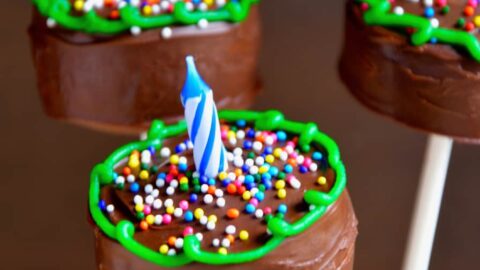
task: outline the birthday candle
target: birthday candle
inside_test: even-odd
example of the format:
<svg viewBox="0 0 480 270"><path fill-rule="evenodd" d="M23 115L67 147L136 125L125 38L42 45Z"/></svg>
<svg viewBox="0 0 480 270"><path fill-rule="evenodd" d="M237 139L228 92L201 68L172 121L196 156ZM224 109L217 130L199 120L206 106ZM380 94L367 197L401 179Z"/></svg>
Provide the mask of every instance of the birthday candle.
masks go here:
<svg viewBox="0 0 480 270"><path fill-rule="evenodd" d="M211 89L200 76L196 69L193 57L189 55L186 59L187 65L187 73L186 80L181 95L181 100L185 110L185 118L187 123L189 136L193 143L194 161L198 172L202 175L209 177L215 177L221 172L225 171L228 167L225 150L221 137L220 130L220 125L216 107L213 98L213 93Z"/></svg>

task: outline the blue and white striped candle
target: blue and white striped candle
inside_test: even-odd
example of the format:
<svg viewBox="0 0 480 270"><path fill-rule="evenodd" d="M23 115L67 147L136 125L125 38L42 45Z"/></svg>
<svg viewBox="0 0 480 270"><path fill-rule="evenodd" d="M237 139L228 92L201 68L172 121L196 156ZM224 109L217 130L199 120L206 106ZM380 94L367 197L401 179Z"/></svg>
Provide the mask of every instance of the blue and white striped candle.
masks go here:
<svg viewBox="0 0 480 270"><path fill-rule="evenodd" d="M203 80L196 69L194 60L192 56L186 57L187 67L187 73L186 80L181 95L181 100L185 110L185 118L187 123L189 135L194 147L193 150L195 166L200 175L212 178L216 176L227 169L228 165L226 158L226 152L221 137L219 120L217 110L213 98L213 93L210 87Z"/></svg>

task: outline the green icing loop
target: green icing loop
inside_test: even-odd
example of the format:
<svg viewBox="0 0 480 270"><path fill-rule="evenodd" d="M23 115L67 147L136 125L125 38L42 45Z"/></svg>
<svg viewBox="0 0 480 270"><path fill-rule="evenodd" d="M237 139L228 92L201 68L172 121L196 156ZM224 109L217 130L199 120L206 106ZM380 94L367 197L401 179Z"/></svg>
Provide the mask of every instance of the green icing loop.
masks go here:
<svg viewBox="0 0 480 270"><path fill-rule="evenodd" d="M43 16L51 18L64 27L71 30L78 31L83 31L87 33L114 34L120 33L126 31L135 26L145 29L158 28L178 24L197 24L202 18L212 22L217 21L242 22L248 17L252 5L258 3L260 0L241 0L238 2L229 2L223 7L217 10L203 11L188 11L184 2L178 1L175 5L173 14L164 14L156 16L143 16L138 8L127 4L119 10L121 16L121 20L111 20L101 17L92 9L82 16L71 16L72 6L68 0L31 0Z"/></svg>
<svg viewBox="0 0 480 270"><path fill-rule="evenodd" d="M127 250L148 261L164 267L175 267L194 262L217 265L246 263L261 258L276 248L288 237L300 234L311 226L324 215L330 205L337 200L345 188L346 184L346 177L345 168L341 160L337 144L330 138L318 130L316 125L312 123L307 124L285 120L283 114L277 111L256 112L252 111L219 111L219 117L226 121L244 120L255 125L258 130L283 130L289 133L300 135L299 143L300 147L315 144L325 149L328 154L328 162L336 177L334 184L328 193L315 190L305 191L304 200L315 207L291 225L280 216L268 218L267 228L273 235L263 246L253 250L225 255L216 253L207 252L201 249L199 241L193 236L187 236L184 240L184 253L173 256L166 256L152 250L135 241L133 236L135 232L134 226L131 222L124 220L114 226L99 208L100 192L101 186L113 183L114 166L129 155L134 150L143 150L151 146L158 150L162 145L164 139L177 136L187 132L187 127L185 121L181 121L174 125L166 126L159 120L154 121L148 133L147 140L130 143L116 150L102 163L95 166L92 172L89 193L89 208L93 219L97 225L107 236L120 242Z"/></svg>
<svg viewBox="0 0 480 270"><path fill-rule="evenodd" d="M391 5L388 0L362 0L358 1L369 5L369 9L364 14L364 21L370 25L377 25L387 27L412 27L417 30L411 37L411 41L413 45L417 46L425 44L435 37L440 42L464 47L476 61L480 61L480 44L478 40L474 35L464 31L440 27L434 28L428 19L418 15L408 14L398 15L390 12L391 8Z"/></svg>

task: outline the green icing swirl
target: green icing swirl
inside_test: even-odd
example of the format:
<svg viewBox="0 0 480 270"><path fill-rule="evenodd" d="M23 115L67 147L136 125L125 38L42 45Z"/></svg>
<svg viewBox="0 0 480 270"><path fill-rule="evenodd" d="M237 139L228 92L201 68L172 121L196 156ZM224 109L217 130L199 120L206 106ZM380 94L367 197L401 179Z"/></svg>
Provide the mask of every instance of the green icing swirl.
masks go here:
<svg viewBox="0 0 480 270"><path fill-rule="evenodd" d="M391 3L387 0L358 0L357 2L369 4L369 8L364 14L364 20L367 24L388 27L411 27L417 30L411 37L411 43L416 46L427 44L433 37L442 43L464 47L476 61L480 61L480 44L477 38L472 34L461 30L439 27L433 27L431 23L428 19L421 16L410 14L405 14L399 15L391 12Z"/></svg>
<svg viewBox="0 0 480 270"><path fill-rule="evenodd" d="M184 120L175 125L165 126L163 122L157 120L153 122L146 140L131 143L117 149L102 163L96 165L91 174L91 180L89 194L89 209L95 223L107 236L120 242L127 250L148 261L164 267L176 267L195 262L214 265L236 264L243 263L259 259L275 249L288 237L300 234L311 226L326 213L328 206L334 203L344 191L346 184L346 175L345 168L341 160L338 146L331 138L319 131L315 123L302 123L285 120L283 114L277 111L256 112L252 111L221 111L219 117L224 120L229 121L243 120L254 124L255 128L261 130L283 130L290 133L299 135L299 144L302 149L309 150L312 143L323 146L328 154L328 164L335 173L336 177L334 184L328 193L314 190L305 191L304 200L315 207L292 225L278 216L272 217L266 224L273 236L261 247L252 250L224 255L205 251L201 249L199 240L194 235L185 237L184 244L184 252L174 256L163 255L148 248L137 242L134 238L135 229L133 224L129 221L123 220L116 225L112 224L99 207L100 193L101 186L113 183L114 179L114 166L129 155L134 150L144 150L151 146L158 150L162 145L164 139L177 136L187 132L187 127Z"/></svg>
<svg viewBox="0 0 480 270"><path fill-rule="evenodd" d="M44 16L52 19L65 28L76 31L82 31L87 33L110 34L116 34L126 31L135 26L145 29L164 27L176 24L184 24L186 25L198 23L201 19L205 19L209 21L218 21L241 22L245 20L248 16L252 5L258 3L260 0L241 0L237 2L229 2L223 7L217 10L205 11L189 11L184 2L179 1L175 5L173 14L164 14L156 16L143 16L138 8L130 5L126 5L119 10L121 16L121 20L110 20L100 16L92 9L82 16L71 16L72 6L68 0L32 0L33 4L37 7L38 11Z"/></svg>

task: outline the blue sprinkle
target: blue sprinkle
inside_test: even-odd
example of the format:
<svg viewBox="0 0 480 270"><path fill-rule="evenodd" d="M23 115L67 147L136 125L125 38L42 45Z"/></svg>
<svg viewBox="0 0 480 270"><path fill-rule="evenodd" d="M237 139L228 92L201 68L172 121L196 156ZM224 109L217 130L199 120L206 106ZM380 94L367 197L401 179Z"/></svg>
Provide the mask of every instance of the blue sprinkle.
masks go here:
<svg viewBox="0 0 480 270"><path fill-rule="evenodd" d="M193 221L194 217L193 213L191 212L193 211L186 211L184 215L184 218L186 222L190 222Z"/></svg>
<svg viewBox="0 0 480 270"><path fill-rule="evenodd" d="M205 184L208 184L208 177L204 176L201 176L199 180L201 185Z"/></svg>
<svg viewBox="0 0 480 270"><path fill-rule="evenodd" d="M253 129L249 129L246 134L247 138L255 138L255 130Z"/></svg>
<svg viewBox="0 0 480 270"><path fill-rule="evenodd" d="M254 205L250 203L248 203L247 205L246 203L245 211L246 213L251 214L255 212L255 210L256 210Z"/></svg>
<svg viewBox="0 0 480 270"><path fill-rule="evenodd" d="M153 146L149 146L148 149L149 153L150 152L152 156L154 155L156 150L155 149Z"/></svg>
<svg viewBox="0 0 480 270"><path fill-rule="evenodd" d="M242 171L244 172L248 172L249 170L249 166L245 164L242 166Z"/></svg>
<svg viewBox="0 0 480 270"><path fill-rule="evenodd" d="M182 163L178 165L178 168L180 172L186 172L188 168L188 165L186 163Z"/></svg>
<svg viewBox="0 0 480 270"><path fill-rule="evenodd" d="M438 42L437 38L433 37L430 39L430 43L432 44L436 44Z"/></svg>
<svg viewBox="0 0 480 270"><path fill-rule="evenodd" d="M245 184L254 183L255 180L253 176L249 174L250 175L246 175L244 181Z"/></svg>
<svg viewBox="0 0 480 270"><path fill-rule="evenodd" d="M271 180L272 178L271 174L267 172L265 173L263 173L262 176L262 181Z"/></svg>
<svg viewBox="0 0 480 270"><path fill-rule="evenodd" d="M113 179L116 179L118 176L119 175L115 172L113 172Z"/></svg>
<svg viewBox="0 0 480 270"><path fill-rule="evenodd" d="M312 159L318 161L320 161L323 157L322 153L318 152L314 152L312 155Z"/></svg>
<svg viewBox="0 0 480 270"><path fill-rule="evenodd" d="M279 171L277 167L273 166L271 167L270 167L269 171L270 175L276 177L278 175Z"/></svg>
<svg viewBox="0 0 480 270"><path fill-rule="evenodd" d="M293 172L293 168L290 164L286 164L284 167L284 172L287 173L291 173Z"/></svg>
<svg viewBox="0 0 480 270"><path fill-rule="evenodd" d="M157 179L165 179L166 178L166 174L164 173L160 173L159 175L158 173Z"/></svg>
<svg viewBox="0 0 480 270"><path fill-rule="evenodd" d="M260 191L255 194L255 198L260 202L264 200L265 196L266 195L262 192Z"/></svg>
<svg viewBox="0 0 480 270"><path fill-rule="evenodd" d="M277 137L278 141L282 142L286 140L287 138L287 134L283 131L278 131L276 135L277 135Z"/></svg>
<svg viewBox="0 0 480 270"><path fill-rule="evenodd" d="M264 185L266 190L271 190L273 186L272 181L262 181L263 185Z"/></svg>
<svg viewBox="0 0 480 270"><path fill-rule="evenodd" d="M104 211L106 210L106 203L103 199L99 201L98 205L101 210Z"/></svg>
<svg viewBox="0 0 480 270"><path fill-rule="evenodd" d="M257 185L254 184L256 183L246 183L244 184L246 189L249 190L250 190Z"/></svg>
<svg viewBox="0 0 480 270"><path fill-rule="evenodd" d="M271 146L266 146L264 150L264 154L267 155L272 154L273 152L273 147Z"/></svg>
<svg viewBox="0 0 480 270"><path fill-rule="evenodd" d="M190 193L189 199L190 203L194 203L197 202L198 198L198 195L194 193L192 193L191 195Z"/></svg>
<svg viewBox="0 0 480 270"><path fill-rule="evenodd" d="M278 207L277 211L279 212L277 213L286 214L288 209L286 204L280 204Z"/></svg>
<svg viewBox="0 0 480 270"><path fill-rule="evenodd" d="M308 168L305 166L302 165L299 167L300 173L304 174L308 172Z"/></svg>
<svg viewBox="0 0 480 270"><path fill-rule="evenodd" d="M133 193L138 193L140 189L140 185L137 183L135 182L131 184L130 187L130 191Z"/></svg>
<svg viewBox="0 0 480 270"><path fill-rule="evenodd" d="M243 144L243 148L246 150L248 150L252 149L253 143L251 141L247 140L245 140Z"/></svg>
<svg viewBox="0 0 480 270"><path fill-rule="evenodd" d="M244 120L238 120L236 123L237 126L241 128L244 128L246 125L246 121Z"/></svg>
<svg viewBox="0 0 480 270"><path fill-rule="evenodd" d="M430 18L434 17L435 13L435 10L431 7L426 7L424 11L424 13L425 17Z"/></svg>
<svg viewBox="0 0 480 270"><path fill-rule="evenodd" d="M208 178L208 185L212 186L216 184L216 180L214 178L210 178L209 180Z"/></svg>
<svg viewBox="0 0 480 270"><path fill-rule="evenodd" d="M187 148L187 146L183 143L178 144L175 148L175 152L177 153L181 153L184 152Z"/></svg>
<svg viewBox="0 0 480 270"><path fill-rule="evenodd" d="M227 179L222 180L222 185L223 187L227 187L231 182L231 180L227 178Z"/></svg>

